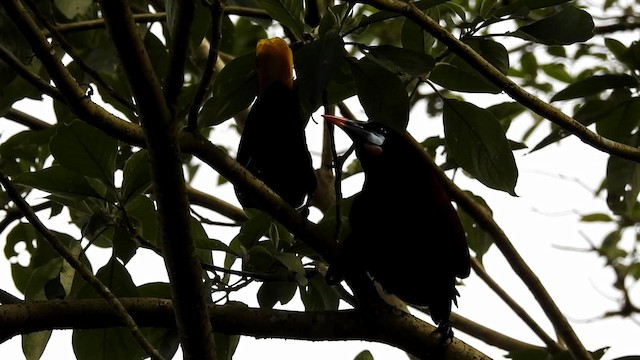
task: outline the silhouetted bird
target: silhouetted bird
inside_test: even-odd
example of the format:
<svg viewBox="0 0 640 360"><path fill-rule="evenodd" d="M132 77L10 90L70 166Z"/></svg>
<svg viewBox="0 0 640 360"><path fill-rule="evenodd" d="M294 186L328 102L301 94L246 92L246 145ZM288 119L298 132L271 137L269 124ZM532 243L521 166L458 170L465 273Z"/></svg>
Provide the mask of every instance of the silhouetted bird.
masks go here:
<svg viewBox="0 0 640 360"><path fill-rule="evenodd" d="M362 191L355 197L349 215L349 221L352 231L345 240L342 246L347 263L365 271L388 292L415 306L428 306L432 318L440 331L448 338L453 336L449 323L452 302L457 302L456 278L466 278L470 272L470 257L465 235L459 219L444 188L421 157L420 149L413 146L404 136L392 129L380 123L353 121L325 114L326 119L343 129L354 142L357 156L365 173L365 181Z"/></svg>
<svg viewBox="0 0 640 360"><path fill-rule="evenodd" d="M256 49L256 64L258 88L257 98L247 117L238 150L237 161L244 166L255 176L261 180L292 206L297 208L303 205L305 198L314 192L317 184L310 155L307 148L304 130L306 123L302 118L298 98L293 88L293 80L292 76L293 64L292 52L284 41L279 38L259 40ZM240 188L235 188L237 197L244 208L263 208L255 200L243 194Z"/></svg>

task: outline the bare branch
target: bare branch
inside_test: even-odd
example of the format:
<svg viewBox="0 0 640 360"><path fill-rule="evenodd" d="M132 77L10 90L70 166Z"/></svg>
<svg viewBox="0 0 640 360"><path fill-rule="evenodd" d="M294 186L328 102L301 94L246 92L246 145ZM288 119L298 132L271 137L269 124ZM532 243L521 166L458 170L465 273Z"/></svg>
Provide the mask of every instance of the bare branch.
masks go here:
<svg viewBox="0 0 640 360"><path fill-rule="evenodd" d="M32 130L41 130L49 128L52 125L44 121L33 116L16 109L10 107L4 115L4 117L15 122L25 126Z"/></svg>
<svg viewBox="0 0 640 360"><path fill-rule="evenodd" d="M483 266L476 258L472 258L471 265L478 276L503 300L533 331L546 345L550 352L558 352L564 349L552 339L518 303L487 274Z"/></svg>

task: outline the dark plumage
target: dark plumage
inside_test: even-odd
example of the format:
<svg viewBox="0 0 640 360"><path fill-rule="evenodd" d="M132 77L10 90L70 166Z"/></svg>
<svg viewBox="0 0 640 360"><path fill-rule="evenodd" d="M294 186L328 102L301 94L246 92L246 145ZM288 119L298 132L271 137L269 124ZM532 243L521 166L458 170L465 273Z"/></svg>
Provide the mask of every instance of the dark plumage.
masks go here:
<svg viewBox="0 0 640 360"><path fill-rule="evenodd" d="M302 118L298 98L293 88L292 69L293 63L291 51L282 39L275 38L259 41L256 51L256 60L258 83L258 96L247 118L238 149L237 161L294 207L302 206L306 197L312 194L316 187L316 179L307 147L304 130L306 123ZM236 188L236 195L244 208L261 208L261 205L243 194L240 189Z"/></svg>
<svg viewBox="0 0 640 360"><path fill-rule="evenodd" d="M389 127L375 122L358 122L332 116L324 117L341 128L354 140L357 156L364 170L365 178L363 189L355 198L349 214L349 220L352 231L342 245L348 263L369 273L386 291L395 295L407 303L418 306L428 306L432 318L446 336L453 336L448 323L452 305L459 293L455 290L456 278L466 278L470 272L470 257L465 235L459 219L443 186L424 162L420 153L404 136Z"/></svg>

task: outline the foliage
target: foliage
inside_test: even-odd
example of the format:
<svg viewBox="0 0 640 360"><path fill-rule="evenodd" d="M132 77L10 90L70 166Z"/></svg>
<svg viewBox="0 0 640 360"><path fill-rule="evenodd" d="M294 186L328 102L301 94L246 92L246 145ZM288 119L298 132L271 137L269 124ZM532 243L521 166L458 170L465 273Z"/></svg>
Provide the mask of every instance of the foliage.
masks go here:
<svg viewBox="0 0 640 360"><path fill-rule="evenodd" d="M640 280L640 261L637 228L640 221L639 121L638 79L640 68L640 42L627 44L616 39L617 33L637 28L637 5L620 0L605 1L601 9L587 1L541 0L421 0L410 5L443 27L422 20L409 10L403 13L382 1L342 2L283 0L240 1L236 6L194 1L190 19L179 1L129 0L147 55L141 55L163 85L170 89L172 78L185 79L174 102L165 92L175 131L183 147L182 162L190 181L203 166L213 166L222 178L238 181L226 163L209 160L183 139L195 133L207 136L242 126L243 112L252 103L256 92L254 49L258 39L275 34L286 37L294 51L297 90L305 116L338 104L344 111L356 96L368 118L402 130L418 121L414 116L425 103L427 116L443 121L444 133L418 140L446 171L456 170L488 187L514 196L519 173L513 153L528 147L535 152L575 134L610 155L599 192L606 192L609 212L584 214L581 221L610 223L616 228L591 248L615 274L614 286L623 300L619 310L606 316L632 317L640 311L628 290ZM0 169L32 204L44 198L53 220L68 219L80 231L81 239L56 232L63 244L88 267L93 263L84 253L89 246L111 250L109 263L92 271L118 297L171 298L169 284L134 285L126 265L144 248L162 256L163 237L151 163L151 149L136 135L144 112L135 87L153 88L154 84L134 84L117 44L125 40L106 30L100 3L83 0L10 0L0 7L0 115L29 127L0 143ZM215 202L216 188L208 189L206 207L235 221L235 236L214 239L217 226L194 209L190 214L190 231L199 261L204 269L209 301L222 306L230 303L234 293L252 283L260 283L255 296L261 308L270 309L300 297L306 312L337 311L340 300L351 301L351 297L329 286L323 277L327 266L326 252L302 230L293 229L281 213L248 212L244 217L230 204ZM14 202L2 191L0 201L5 217L0 228L6 238L4 253L8 260L27 254L29 263L11 262L13 282L26 301L62 299L69 302L99 296L28 221L20 220ZM97 325L95 329L74 329L73 344L77 359L102 358L135 359L145 356L127 329ZM490 204L469 191L462 196L482 210L475 211L456 198L469 243L479 265L500 234L491 226ZM341 200L318 220L317 232L332 239L345 237L350 199ZM504 346L514 359L576 358L580 352L565 338L568 350L557 344L542 348ZM45 32L55 51L41 56L27 26L13 23L12 4L22 4ZM180 338L174 326L143 328L143 333L165 358L174 357ZM56 118L50 123L36 120L12 107L20 99L41 99L52 96ZM232 358L241 334L256 334L235 329L215 334L217 359ZM24 335L25 356L39 358L50 337L46 331ZM185 20L188 29L182 67L172 56L182 50L172 44ZM549 135L536 145L528 143L528 135L547 120L552 121ZM519 121L532 124L521 140L506 137L511 123ZM54 71L57 62L85 94L80 98ZM514 98L487 106L473 100L479 95L494 98L503 92ZM568 120L539 99L545 98L574 118ZM237 148L213 141L214 149L233 154ZM361 171L355 159L343 176L348 177ZM108 105L120 122L110 123L104 112ZM623 234L634 233L633 245L622 244ZM596 67L572 66L583 60L596 61ZM312 23L314 6L317 2L319 23ZM194 191L187 191L192 203L196 203ZM373 358L365 350L357 358ZM2 308L11 304L1 296ZM604 349L591 354L599 359ZM526 97L515 88L529 91Z"/></svg>

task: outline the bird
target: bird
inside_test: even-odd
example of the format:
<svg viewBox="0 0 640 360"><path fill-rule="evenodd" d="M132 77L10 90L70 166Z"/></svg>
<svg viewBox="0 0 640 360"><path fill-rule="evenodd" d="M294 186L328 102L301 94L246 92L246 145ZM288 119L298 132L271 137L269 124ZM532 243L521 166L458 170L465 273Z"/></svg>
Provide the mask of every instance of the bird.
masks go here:
<svg viewBox="0 0 640 360"><path fill-rule="evenodd" d="M248 114L240 140L236 160L294 208L304 209L305 199L309 198L316 189L317 183L310 154L307 147L305 132L306 122L303 118L293 80L293 54L285 41L280 38L260 39L256 46L257 97ZM248 196L239 188L235 186L235 193L243 208L254 208L265 210L259 201Z"/></svg>
<svg viewBox="0 0 640 360"><path fill-rule="evenodd" d="M410 143L405 135L379 122L357 121L330 115L324 115L325 119L341 128L352 140L365 176L363 188L354 198L348 217L351 231L340 246L348 266L368 273L385 291L416 307L427 307L432 319L446 339L451 339L453 335L449 320L453 302L457 305L456 278L466 278L470 273L470 256L465 233L458 216L444 187L433 171L425 162L419 148ZM330 275L338 278L342 271L338 269Z"/></svg>

